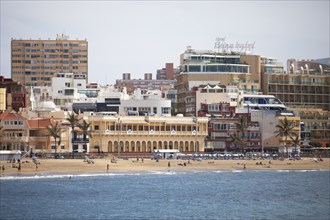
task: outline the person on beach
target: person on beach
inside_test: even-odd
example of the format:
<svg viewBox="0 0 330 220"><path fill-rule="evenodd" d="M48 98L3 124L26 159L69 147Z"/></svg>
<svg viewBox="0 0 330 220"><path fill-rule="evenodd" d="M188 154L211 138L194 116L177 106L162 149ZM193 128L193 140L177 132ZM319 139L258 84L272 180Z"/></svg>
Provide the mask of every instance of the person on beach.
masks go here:
<svg viewBox="0 0 330 220"><path fill-rule="evenodd" d="M107 164L107 174L109 171L109 164Z"/></svg>
<svg viewBox="0 0 330 220"><path fill-rule="evenodd" d="M38 164L36 162L35 166L36 164L36 171L38 171Z"/></svg>
<svg viewBox="0 0 330 220"><path fill-rule="evenodd" d="M170 168L170 162L168 162L168 168Z"/></svg>
<svg viewBox="0 0 330 220"><path fill-rule="evenodd" d="M18 171L21 171L21 164L19 162L17 169L18 167Z"/></svg>
<svg viewBox="0 0 330 220"><path fill-rule="evenodd" d="M243 167L243 169L246 169L246 164L244 164Z"/></svg>

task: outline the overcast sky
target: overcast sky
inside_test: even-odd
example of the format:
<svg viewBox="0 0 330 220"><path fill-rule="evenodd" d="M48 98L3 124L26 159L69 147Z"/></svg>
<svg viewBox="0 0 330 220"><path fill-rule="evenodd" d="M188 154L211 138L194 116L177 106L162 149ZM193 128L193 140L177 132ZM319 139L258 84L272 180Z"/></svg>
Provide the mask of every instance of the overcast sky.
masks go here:
<svg viewBox="0 0 330 220"><path fill-rule="evenodd" d="M163 68L167 62L173 62L175 67L179 65L179 57L189 44L193 49L214 50L215 37L225 37L228 43L235 43L255 42L254 54L276 58L285 65L287 59L291 58L302 59L313 59L330 57L329 32L329 13L330 7L329 0L319 1L182 1L58 1L1 1L1 76L10 77L10 44L11 38L20 39L55 39L57 34L63 34L68 35L70 39L87 39L89 44L88 65L89 82L97 82L103 85L115 83L115 79L121 79L124 72L130 72L133 79L143 78L145 73L152 73L155 79L157 69Z"/></svg>

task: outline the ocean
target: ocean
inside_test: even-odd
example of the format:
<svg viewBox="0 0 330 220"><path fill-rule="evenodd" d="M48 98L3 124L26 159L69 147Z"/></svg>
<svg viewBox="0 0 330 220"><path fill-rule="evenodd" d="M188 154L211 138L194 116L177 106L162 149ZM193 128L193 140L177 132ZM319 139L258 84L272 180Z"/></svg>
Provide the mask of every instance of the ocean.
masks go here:
<svg viewBox="0 0 330 220"><path fill-rule="evenodd" d="M305 170L289 171L285 170L259 171L189 171L176 172L164 170L163 172L157 171L133 173L123 173L66 175L50 174L46 176L8 176L0 178L0 203L0 219L113 219L117 220L136 219L223 219L300 219L330 220L330 171L309 171Z"/></svg>

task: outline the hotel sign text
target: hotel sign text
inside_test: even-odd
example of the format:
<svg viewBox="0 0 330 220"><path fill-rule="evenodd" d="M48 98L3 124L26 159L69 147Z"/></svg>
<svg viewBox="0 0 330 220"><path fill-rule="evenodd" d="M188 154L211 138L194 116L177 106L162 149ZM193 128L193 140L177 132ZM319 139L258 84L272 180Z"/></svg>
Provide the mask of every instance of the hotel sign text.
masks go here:
<svg viewBox="0 0 330 220"><path fill-rule="evenodd" d="M251 43L250 44L247 40L246 43L242 43L236 42L236 44L231 43L227 43L224 38L217 37L216 40L214 48L218 50L218 52L232 52L230 51L237 52L252 52L255 47L255 42Z"/></svg>

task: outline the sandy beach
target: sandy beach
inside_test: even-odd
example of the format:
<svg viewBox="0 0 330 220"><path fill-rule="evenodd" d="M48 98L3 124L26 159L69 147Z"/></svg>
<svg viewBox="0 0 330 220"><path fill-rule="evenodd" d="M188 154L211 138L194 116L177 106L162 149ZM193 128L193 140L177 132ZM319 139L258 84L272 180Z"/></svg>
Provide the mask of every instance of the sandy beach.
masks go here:
<svg viewBox="0 0 330 220"><path fill-rule="evenodd" d="M36 165L31 159L24 159L21 163L21 170L12 167L12 164L5 161L0 161L0 166L5 168L4 172L1 168L1 176L20 174L24 174L28 175L32 174L45 175L57 173L62 174L96 173L131 172L156 171L167 171L212 170L244 170L244 163L246 170L330 170L330 158L321 159L324 161L317 161L312 158L302 158L302 160L286 160L282 161L278 160L206 160L199 161L189 160L170 160L162 159L157 162L148 158L141 159L140 157L138 162L136 158L131 158L127 160L120 159L115 163L111 163L110 158L104 158L100 159L92 159L93 163L89 163L81 159L38 159L39 164ZM262 165L256 165L260 164L261 161Z"/></svg>

